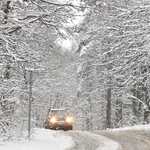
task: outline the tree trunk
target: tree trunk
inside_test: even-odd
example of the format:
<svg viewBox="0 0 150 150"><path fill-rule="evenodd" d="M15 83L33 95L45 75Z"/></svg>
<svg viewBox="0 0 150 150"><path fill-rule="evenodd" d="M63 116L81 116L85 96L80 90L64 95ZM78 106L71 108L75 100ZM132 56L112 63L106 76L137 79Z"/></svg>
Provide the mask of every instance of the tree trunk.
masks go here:
<svg viewBox="0 0 150 150"><path fill-rule="evenodd" d="M148 110L144 110L144 124L148 124L149 123L148 116L149 118L149 114L150 112Z"/></svg>
<svg viewBox="0 0 150 150"><path fill-rule="evenodd" d="M106 111L106 128L111 128L111 88L108 88L107 90L107 94L106 98L107 102Z"/></svg>
<svg viewBox="0 0 150 150"><path fill-rule="evenodd" d="M116 127L120 127L120 125L122 118L122 101L119 96L116 101Z"/></svg>

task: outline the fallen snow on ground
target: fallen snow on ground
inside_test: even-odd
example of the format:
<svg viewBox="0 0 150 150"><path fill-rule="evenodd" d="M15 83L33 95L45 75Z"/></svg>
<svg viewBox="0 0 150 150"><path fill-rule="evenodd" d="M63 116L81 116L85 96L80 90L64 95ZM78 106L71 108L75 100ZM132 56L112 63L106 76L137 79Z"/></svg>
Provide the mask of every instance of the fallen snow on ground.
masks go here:
<svg viewBox="0 0 150 150"><path fill-rule="evenodd" d="M108 131L150 131L150 124L146 124L148 125L139 125L128 127L119 128L113 129L108 129Z"/></svg>
<svg viewBox="0 0 150 150"><path fill-rule="evenodd" d="M94 141L98 141L99 145L100 146L96 149L99 150L117 150L119 148L119 144L115 141L107 137L101 135L95 134L92 133L90 136L90 132L85 133L87 134L87 136L91 137L91 138L96 140Z"/></svg>
<svg viewBox="0 0 150 150"><path fill-rule="evenodd" d="M43 129L35 129L35 130L30 141L28 139L18 142L8 142L0 143L0 150L64 150L72 146L73 145L73 141L71 137L66 135L65 134L63 131L55 131Z"/></svg>
<svg viewBox="0 0 150 150"><path fill-rule="evenodd" d="M19 141L20 142L0 142L0 150L64 150L68 149L74 145L75 144L72 138L73 137L68 136L64 131L55 131L44 129L35 129L34 133L33 133L30 142L28 139ZM101 144L101 148L99 149L106 150L107 150L111 148L111 150L114 149L114 150L117 149L118 145L118 143L102 136L94 134L93 135L89 132L86 134L88 134L94 138L98 139ZM116 129L109 129L106 131L113 131L111 132L122 131L127 131L127 130L132 132L133 131L150 131L150 124L148 125L141 125L129 127L120 128Z"/></svg>

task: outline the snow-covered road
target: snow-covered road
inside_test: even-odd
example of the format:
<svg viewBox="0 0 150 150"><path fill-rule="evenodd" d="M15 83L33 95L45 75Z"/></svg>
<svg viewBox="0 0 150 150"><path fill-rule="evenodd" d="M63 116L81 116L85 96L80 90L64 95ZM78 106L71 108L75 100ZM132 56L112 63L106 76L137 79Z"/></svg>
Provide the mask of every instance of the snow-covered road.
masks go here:
<svg viewBox="0 0 150 150"><path fill-rule="evenodd" d="M113 150L117 150L117 149L119 146L119 144L113 140L112 140L109 138L107 138L104 136L90 132L82 131L70 131L65 133L73 137L74 143L75 141L74 146L73 146L68 150L111 150L109 149Z"/></svg>
<svg viewBox="0 0 150 150"><path fill-rule="evenodd" d="M116 132L118 131L113 132L107 131L108 132L104 131L106 132L95 132L98 134L103 135L114 140L120 144L121 146L116 150L150 150L150 130L149 132L147 131L120 131Z"/></svg>
<svg viewBox="0 0 150 150"><path fill-rule="evenodd" d="M35 129L31 139L30 141L27 139L22 140L13 142L4 142L0 140L0 150L150 150L150 125L143 125L139 126L131 127L129 128L117 129L102 131L86 132L88 131L55 131L44 129Z"/></svg>
<svg viewBox="0 0 150 150"><path fill-rule="evenodd" d="M138 126L126 128L109 130L105 131L86 132L77 131L67 132L70 136L72 136L75 142L75 147L68 150L150 150L150 125L141 125L143 126Z"/></svg>

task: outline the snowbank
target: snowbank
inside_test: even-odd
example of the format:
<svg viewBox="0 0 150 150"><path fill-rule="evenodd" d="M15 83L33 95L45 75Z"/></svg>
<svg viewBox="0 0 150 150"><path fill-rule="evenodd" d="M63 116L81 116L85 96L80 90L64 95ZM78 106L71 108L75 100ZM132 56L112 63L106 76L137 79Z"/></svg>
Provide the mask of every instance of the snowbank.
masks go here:
<svg viewBox="0 0 150 150"><path fill-rule="evenodd" d="M64 150L72 146L73 145L73 141L71 137L66 135L65 135L63 131L55 131L43 129L35 129L35 131L32 136L34 137L29 141L30 140L25 140L18 142L10 142L0 143L0 150Z"/></svg>
<svg viewBox="0 0 150 150"><path fill-rule="evenodd" d="M108 129L108 131L150 131L150 124L146 125L139 125L128 127L119 128L113 129Z"/></svg>
<svg viewBox="0 0 150 150"><path fill-rule="evenodd" d="M20 142L5 142L1 143L0 141L0 150L65 150L70 148L74 145L74 141L73 140L70 136L66 135L64 131L55 131L44 129L35 129L35 132L34 132L30 141L28 139L19 141ZM117 142L111 140L100 135L92 134L87 132L86 134L87 134L93 138L96 138L96 140L100 141L101 145L100 149L103 148L103 150L108 149L117 149L118 147L118 146ZM141 125L129 127L120 128L116 129L109 129L106 131L113 131L111 132L122 131L150 131L150 124L148 125Z"/></svg>

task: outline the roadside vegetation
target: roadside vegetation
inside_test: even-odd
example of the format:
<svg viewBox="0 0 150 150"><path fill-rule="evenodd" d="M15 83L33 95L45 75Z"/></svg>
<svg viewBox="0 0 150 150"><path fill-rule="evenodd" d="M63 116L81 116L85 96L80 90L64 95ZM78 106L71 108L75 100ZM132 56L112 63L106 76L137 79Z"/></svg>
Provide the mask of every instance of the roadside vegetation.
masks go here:
<svg viewBox="0 0 150 150"><path fill-rule="evenodd" d="M149 76L150 72L149 31L149 26L150 2L146 0L126 1L111 0L108 2L101 0L72 1L34 0L0 0L0 85L0 135L2 140L10 140L23 136L23 132L27 130L28 120L28 105L29 85L26 79L26 70L33 70L39 77L33 85L32 108L32 127L44 127L44 123L47 111L51 108L67 108L75 118L74 129L83 130L101 130L109 128L115 128L140 124L148 124L150 120L149 116L150 108L150 81Z"/></svg>

